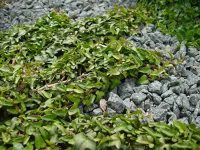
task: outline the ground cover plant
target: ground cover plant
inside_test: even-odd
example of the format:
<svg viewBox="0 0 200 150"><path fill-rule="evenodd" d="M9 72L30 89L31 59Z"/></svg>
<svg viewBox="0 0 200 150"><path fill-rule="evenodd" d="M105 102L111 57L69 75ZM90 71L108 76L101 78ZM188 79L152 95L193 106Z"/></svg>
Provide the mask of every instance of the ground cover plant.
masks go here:
<svg viewBox="0 0 200 150"><path fill-rule="evenodd" d="M54 12L40 19L35 23L31 25L19 26L5 32L0 33L0 104L1 118L0 129L1 133L0 138L0 149L60 149L109 149L113 148L134 149L175 149L182 148L197 149L200 143L200 129L193 125L187 125L180 122L175 122L171 125L167 125L163 123L145 121L144 114L140 111L118 115L111 118L106 114L94 117L81 115L79 108L80 105L89 106L94 103L96 103L125 78L130 77L138 79L138 83L147 83L152 80L166 76L165 70L169 67L173 66L169 60L163 60L159 53L136 48L132 44L127 42L125 37L135 34L141 25L155 21L155 20L148 16L147 10L141 9L142 5L134 9L116 8L107 14L103 16L88 18L75 22L62 13Z"/></svg>

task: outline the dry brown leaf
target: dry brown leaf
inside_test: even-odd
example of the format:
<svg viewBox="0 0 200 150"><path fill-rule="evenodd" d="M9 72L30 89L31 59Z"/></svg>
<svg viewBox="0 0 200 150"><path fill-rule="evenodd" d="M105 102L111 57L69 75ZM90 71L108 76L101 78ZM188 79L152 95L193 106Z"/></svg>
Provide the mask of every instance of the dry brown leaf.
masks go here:
<svg viewBox="0 0 200 150"><path fill-rule="evenodd" d="M107 101L105 99L101 99L99 103L100 105L101 110L104 112L106 111L107 107Z"/></svg>

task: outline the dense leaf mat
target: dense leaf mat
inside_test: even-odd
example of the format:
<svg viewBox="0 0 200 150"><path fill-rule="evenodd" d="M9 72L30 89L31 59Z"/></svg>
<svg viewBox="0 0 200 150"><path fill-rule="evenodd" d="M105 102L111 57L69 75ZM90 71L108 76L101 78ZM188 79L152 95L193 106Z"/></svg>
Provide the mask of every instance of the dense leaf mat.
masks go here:
<svg viewBox="0 0 200 150"><path fill-rule="evenodd" d="M175 122L171 125L167 125L163 123L147 122L143 122L143 115L140 111L117 116L112 118L104 116L92 117L85 116L80 114L79 106L89 107L91 104L96 103L118 84L123 79L127 77L137 78L139 83L147 83L152 80L162 77L166 75L165 69L172 66L169 61L162 59L159 53L136 48L124 38L136 33L140 26L152 21L146 14L147 12L139 7L132 9L128 9L116 7L116 8L103 16L88 18L74 22L62 13L54 12L40 19L35 23L31 25L19 26L5 32L0 33L0 110L1 114L0 133L0 149L27 149L27 150L47 148L54 149L64 148L73 149L99 149L122 148L126 149L163 148L189 148L196 149L200 143L200 129L192 125L186 125L179 122Z"/></svg>

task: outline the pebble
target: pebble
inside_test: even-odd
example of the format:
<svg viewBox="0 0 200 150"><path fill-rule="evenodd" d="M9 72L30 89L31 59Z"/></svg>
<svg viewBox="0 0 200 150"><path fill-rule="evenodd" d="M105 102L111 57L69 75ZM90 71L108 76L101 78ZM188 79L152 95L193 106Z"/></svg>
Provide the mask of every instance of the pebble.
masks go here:
<svg viewBox="0 0 200 150"><path fill-rule="evenodd" d="M109 97L107 103L108 107L112 108L114 110L118 113L122 113L124 111L125 107L125 106L122 99L116 94L111 92L110 91Z"/></svg>
<svg viewBox="0 0 200 150"><path fill-rule="evenodd" d="M134 93L131 95L131 99L134 103L138 105L142 103L146 98L147 97L146 94L145 94L141 92L139 93Z"/></svg>
<svg viewBox="0 0 200 150"><path fill-rule="evenodd" d="M150 83L148 87L149 92L160 94L161 93L161 89L162 85L159 81L155 81L151 83Z"/></svg>

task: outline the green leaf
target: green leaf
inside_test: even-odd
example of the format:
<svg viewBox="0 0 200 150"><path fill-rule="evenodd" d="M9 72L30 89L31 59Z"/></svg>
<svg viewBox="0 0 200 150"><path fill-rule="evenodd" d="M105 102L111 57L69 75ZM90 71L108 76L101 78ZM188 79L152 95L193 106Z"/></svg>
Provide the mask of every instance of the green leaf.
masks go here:
<svg viewBox="0 0 200 150"><path fill-rule="evenodd" d="M114 75L114 76L119 75L120 75L120 71L119 68L112 68L112 70L111 68L107 74L111 76Z"/></svg>
<svg viewBox="0 0 200 150"><path fill-rule="evenodd" d="M51 114L47 115L41 116L41 119L47 121L54 121L55 120L57 116L53 114Z"/></svg>
<svg viewBox="0 0 200 150"><path fill-rule="evenodd" d="M75 145L74 143L76 149L84 149L95 150L96 148L96 143L87 137L86 137L84 133L80 133L74 136Z"/></svg>
<svg viewBox="0 0 200 150"><path fill-rule="evenodd" d="M81 111L77 108L71 108L68 112L69 117L70 116L73 115L81 113L79 112Z"/></svg>
<svg viewBox="0 0 200 150"><path fill-rule="evenodd" d="M146 74L148 74L152 71L149 64L148 66L147 64L147 66L139 69L139 72Z"/></svg>
<svg viewBox="0 0 200 150"><path fill-rule="evenodd" d="M148 84L149 82L149 81L146 75L143 75L139 78L138 83L141 84Z"/></svg>
<svg viewBox="0 0 200 150"><path fill-rule="evenodd" d="M39 91L40 94L46 98L50 99L52 96L52 94L45 91Z"/></svg>
<svg viewBox="0 0 200 150"><path fill-rule="evenodd" d="M13 148L16 150L23 150L24 148L22 144L18 143L13 143Z"/></svg>
<svg viewBox="0 0 200 150"><path fill-rule="evenodd" d="M101 98L106 94L102 91L97 90L96 93L96 99L97 101L101 99Z"/></svg>
<svg viewBox="0 0 200 150"><path fill-rule="evenodd" d="M44 148L46 147L46 143L45 142L41 136L40 134L36 134L34 135L35 137L35 145L37 149Z"/></svg>
<svg viewBox="0 0 200 150"><path fill-rule="evenodd" d="M179 131L181 133L183 133L187 131L187 128L185 124L179 121L174 121L173 124Z"/></svg>
<svg viewBox="0 0 200 150"><path fill-rule="evenodd" d="M147 145L150 147L148 148L153 148L154 146L153 140L154 141L152 137L148 135L139 135L136 140L136 142Z"/></svg>
<svg viewBox="0 0 200 150"><path fill-rule="evenodd" d="M6 143L8 143L11 139L11 138L10 134L6 133L7 132L2 132L1 134L3 142Z"/></svg>
<svg viewBox="0 0 200 150"><path fill-rule="evenodd" d="M30 143L28 143L24 150L33 150L34 148L32 144Z"/></svg>

